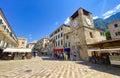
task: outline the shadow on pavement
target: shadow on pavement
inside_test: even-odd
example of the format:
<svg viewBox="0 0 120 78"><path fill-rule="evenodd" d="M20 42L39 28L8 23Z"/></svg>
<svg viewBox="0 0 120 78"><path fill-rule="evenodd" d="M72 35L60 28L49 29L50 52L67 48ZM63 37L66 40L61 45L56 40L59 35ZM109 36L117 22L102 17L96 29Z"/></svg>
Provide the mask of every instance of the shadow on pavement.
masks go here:
<svg viewBox="0 0 120 78"><path fill-rule="evenodd" d="M46 55L38 54L38 57L41 57L42 60L47 60L52 61L56 61L58 59L53 58L50 56Z"/></svg>
<svg viewBox="0 0 120 78"><path fill-rule="evenodd" d="M105 72L111 74L120 76L120 67L113 66L111 65L102 65L94 64L89 62L83 61L79 61L75 63L85 65L90 67L90 69L93 69L98 71Z"/></svg>
<svg viewBox="0 0 120 78"><path fill-rule="evenodd" d="M52 59L51 57L41 57L43 61L44 60L56 61L56 59Z"/></svg>

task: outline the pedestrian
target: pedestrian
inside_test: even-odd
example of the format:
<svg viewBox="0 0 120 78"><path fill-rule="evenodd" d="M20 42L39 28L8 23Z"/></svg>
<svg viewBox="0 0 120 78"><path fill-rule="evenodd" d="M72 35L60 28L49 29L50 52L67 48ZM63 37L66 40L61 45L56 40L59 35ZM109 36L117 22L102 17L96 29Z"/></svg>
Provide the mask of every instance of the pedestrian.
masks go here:
<svg viewBox="0 0 120 78"><path fill-rule="evenodd" d="M65 56L65 60L68 60L68 54L66 52Z"/></svg>
<svg viewBox="0 0 120 78"><path fill-rule="evenodd" d="M38 56L37 55L37 52L34 52L34 57Z"/></svg>
<svg viewBox="0 0 120 78"><path fill-rule="evenodd" d="M65 56L66 56L65 52L63 52L63 60L65 60Z"/></svg>
<svg viewBox="0 0 120 78"><path fill-rule="evenodd" d="M61 53L57 52L57 59L60 59L60 54Z"/></svg>
<svg viewBox="0 0 120 78"><path fill-rule="evenodd" d="M38 55L36 51L35 53L35 57Z"/></svg>
<svg viewBox="0 0 120 78"><path fill-rule="evenodd" d="M74 53L74 59L76 62L76 60L77 55L75 51Z"/></svg>
<svg viewBox="0 0 120 78"><path fill-rule="evenodd" d="M22 57L22 59L25 59L25 54L23 52Z"/></svg>
<svg viewBox="0 0 120 78"><path fill-rule="evenodd" d="M60 54L60 58L62 61L63 58L63 54L61 52Z"/></svg>
<svg viewBox="0 0 120 78"><path fill-rule="evenodd" d="M70 56L70 60L73 61L73 54L71 52Z"/></svg>

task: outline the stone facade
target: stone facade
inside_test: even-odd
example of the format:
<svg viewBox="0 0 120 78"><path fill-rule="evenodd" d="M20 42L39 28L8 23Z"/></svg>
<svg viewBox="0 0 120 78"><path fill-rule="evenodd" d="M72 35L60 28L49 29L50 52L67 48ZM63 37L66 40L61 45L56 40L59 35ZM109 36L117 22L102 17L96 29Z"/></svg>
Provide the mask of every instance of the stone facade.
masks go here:
<svg viewBox="0 0 120 78"><path fill-rule="evenodd" d="M19 43L18 48L26 48L27 44L27 39L26 38L18 37L18 45Z"/></svg>
<svg viewBox="0 0 120 78"><path fill-rule="evenodd" d="M33 49L36 43L37 42L32 42L28 44L27 43L27 48Z"/></svg>
<svg viewBox="0 0 120 78"><path fill-rule="evenodd" d="M108 24L108 28L110 32L112 39L120 39L120 20L116 21L113 22Z"/></svg>
<svg viewBox="0 0 120 78"><path fill-rule="evenodd" d="M38 51L36 52L45 52L43 51L47 50L47 46L49 43L49 39L50 38L47 37L43 38L37 41L37 42L34 47L35 49L36 50Z"/></svg>
<svg viewBox="0 0 120 78"><path fill-rule="evenodd" d="M55 48L57 52L58 48L60 52L62 52L64 51L64 43L65 45L64 38L64 34L68 33L70 30L70 26L64 24L62 25L58 28L52 33L51 32L50 38L50 42L51 52L54 52ZM60 50L61 50L62 51L60 51Z"/></svg>
<svg viewBox="0 0 120 78"><path fill-rule="evenodd" d="M18 45L18 41L16 36L10 26L6 18L5 17L5 16L1 9L0 10L0 48L4 48L11 47L9 48L13 47L17 47Z"/></svg>
<svg viewBox="0 0 120 78"><path fill-rule="evenodd" d="M70 39L71 33L69 29L69 32L64 34L64 39L65 45L64 43L64 48L70 48Z"/></svg>
<svg viewBox="0 0 120 78"><path fill-rule="evenodd" d="M104 30L98 29L94 27L94 25L92 15L91 13L82 8L78 9L70 18L71 30L71 53L74 53L72 54L76 53L77 55L77 59L82 58L80 59L87 60L88 58L88 54L87 50L90 48L86 45L90 44L95 43L99 41L106 40L106 36L104 34ZM100 34L102 33L103 35Z"/></svg>

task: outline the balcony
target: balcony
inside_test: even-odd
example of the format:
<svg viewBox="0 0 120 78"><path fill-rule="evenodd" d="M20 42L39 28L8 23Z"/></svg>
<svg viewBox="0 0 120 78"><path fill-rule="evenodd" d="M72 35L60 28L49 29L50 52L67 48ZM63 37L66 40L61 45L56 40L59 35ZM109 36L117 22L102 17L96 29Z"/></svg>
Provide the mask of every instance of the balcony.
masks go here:
<svg viewBox="0 0 120 78"><path fill-rule="evenodd" d="M0 24L0 32L4 32L4 25L2 24Z"/></svg>
<svg viewBox="0 0 120 78"><path fill-rule="evenodd" d="M5 25L1 24L0 27L0 32L4 37L5 40L9 42L13 43L13 45L17 45L17 43L13 38L11 34L12 33L10 33L5 29Z"/></svg>

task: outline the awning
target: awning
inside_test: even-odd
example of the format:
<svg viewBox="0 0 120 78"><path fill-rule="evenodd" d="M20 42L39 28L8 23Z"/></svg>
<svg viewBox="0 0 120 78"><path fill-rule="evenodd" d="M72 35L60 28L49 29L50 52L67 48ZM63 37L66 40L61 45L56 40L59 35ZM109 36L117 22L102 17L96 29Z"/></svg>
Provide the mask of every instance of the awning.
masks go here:
<svg viewBox="0 0 120 78"><path fill-rule="evenodd" d="M63 52L63 48L56 48L58 49L54 49L54 52Z"/></svg>
<svg viewBox="0 0 120 78"><path fill-rule="evenodd" d="M64 51L69 52L70 52L70 48L65 48Z"/></svg>
<svg viewBox="0 0 120 78"><path fill-rule="evenodd" d="M26 48L7 48L2 51L4 52L31 52L33 50Z"/></svg>
<svg viewBox="0 0 120 78"><path fill-rule="evenodd" d="M103 49L93 50L87 50L91 52L92 51L103 53L107 53L114 52L120 52L120 48L111 48L107 49Z"/></svg>

